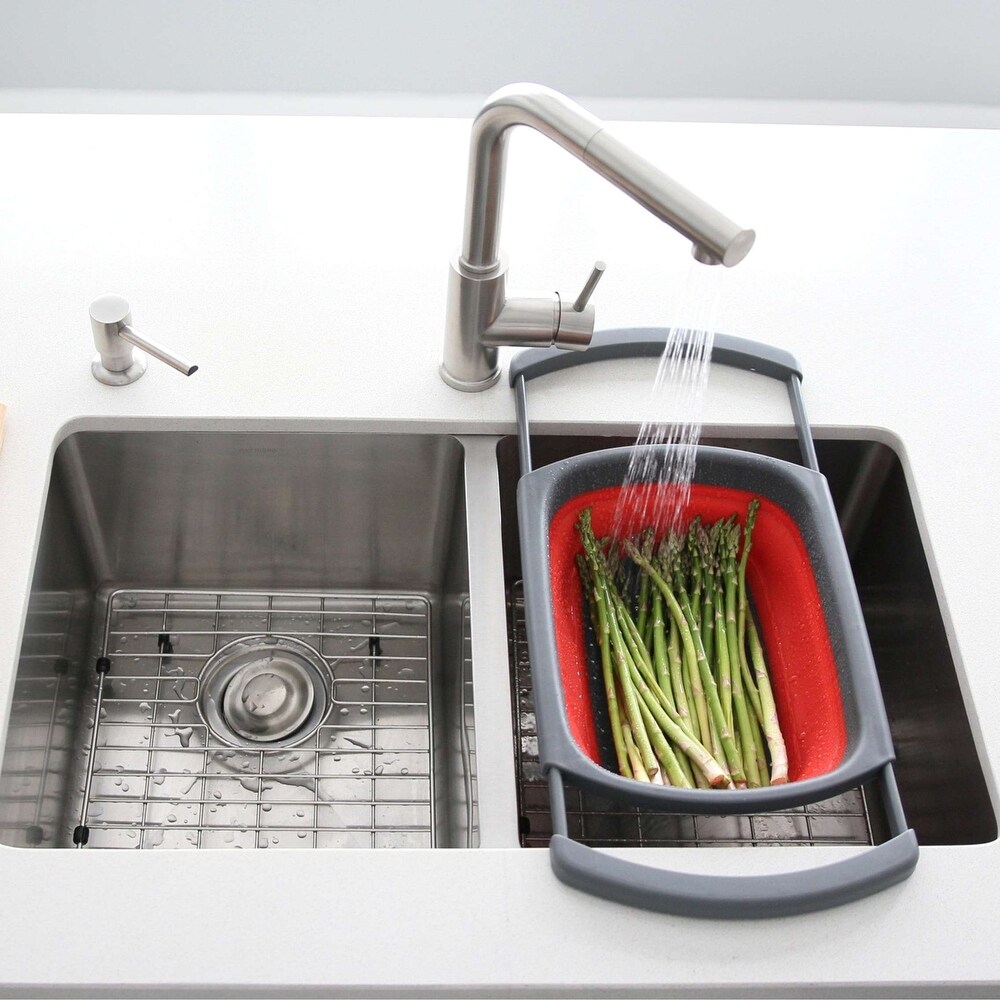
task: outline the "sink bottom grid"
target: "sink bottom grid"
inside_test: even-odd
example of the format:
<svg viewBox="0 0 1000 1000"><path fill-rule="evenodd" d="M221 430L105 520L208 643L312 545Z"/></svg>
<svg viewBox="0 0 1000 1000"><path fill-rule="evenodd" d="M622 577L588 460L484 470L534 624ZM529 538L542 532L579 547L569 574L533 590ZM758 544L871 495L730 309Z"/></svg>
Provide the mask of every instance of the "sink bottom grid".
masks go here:
<svg viewBox="0 0 1000 1000"><path fill-rule="evenodd" d="M864 791L858 787L827 800L774 813L746 815L688 815L659 813L620 804L566 785L568 833L575 840L592 847L742 847L872 844L873 840ZM548 782L540 766L522 588L520 580L511 587L508 603L512 639L510 648L515 718L515 743L521 846L526 847L547 847L552 833Z"/></svg>
<svg viewBox="0 0 1000 1000"><path fill-rule="evenodd" d="M429 600L421 595L310 594L146 589L116 591L109 596L96 678L91 740L82 774L83 806L73 841L79 846L110 848L402 848L435 846L430 665L431 636ZM324 677L315 690L324 703L317 716L277 746L225 739L206 723L202 671L219 650L243 638L309 646Z"/></svg>

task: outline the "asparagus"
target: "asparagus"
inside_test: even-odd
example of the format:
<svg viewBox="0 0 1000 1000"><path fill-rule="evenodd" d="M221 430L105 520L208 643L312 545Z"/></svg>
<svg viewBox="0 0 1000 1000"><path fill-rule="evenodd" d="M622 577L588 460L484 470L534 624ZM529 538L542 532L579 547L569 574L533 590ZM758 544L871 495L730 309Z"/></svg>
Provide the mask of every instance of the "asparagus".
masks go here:
<svg viewBox="0 0 1000 1000"><path fill-rule="evenodd" d="M753 725L744 695L744 688L739 659L738 640L737 599L738 581L737 576L736 553L739 543L739 526L731 523L725 533L723 541L722 564L725 586L724 598L719 599L725 610L723 627L726 639L726 655L731 667L732 701L741 753L749 787L760 787L762 783L760 766L764 759L758 759L759 730L755 740Z"/></svg>
<svg viewBox="0 0 1000 1000"><path fill-rule="evenodd" d="M770 781L771 785L782 784L788 782L788 764L786 747L781 733L758 632L752 617L749 617L749 626L750 646L762 709L764 733L771 759L771 768Z"/></svg>
<svg viewBox="0 0 1000 1000"><path fill-rule="evenodd" d="M593 619L601 653L602 675L613 741L620 774L628 774L631 769L630 760L621 722L614 676L614 671L610 649L610 631L607 621L607 611L592 571L586 560L578 555L577 562L579 574L590 599Z"/></svg>
<svg viewBox="0 0 1000 1000"><path fill-rule="evenodd" d="M745 649L744 633L748 628L754 675L747 677L748 690L755 690L757 697L757 712L771 759L770 784L787 783L787 752L781 732L759 636L753 617L749 612L746 583L746 567L752 543L752 535L760 505L759 500L753 499L748 506L744 534L743 547L737 571L738 603L738 634L741 650Z"/></svg>
<svg viewBox="0 0 1000 1000"><path fill-rule="evenodd" d="M787 759L757 626L748 605L746 570L759 503L755 499L748 507L741 547L741 528L735 515L706 526L697 517L683 534L669 534L657 545L652 527L618 546L595 538L589 510L582 512L577 525L585 553L577 558L578 571L588 600L601 658L602 677L619 773L639 780L682 787L756 787L788 781Z"/></svg>
<svg viewBox="0 0 1000 1000"><path fill-rule="evenodd" d="M726 724L716 684L707 660L700 632L695 627L695 620L689 597L682 583L677 596L648 560L630 542L625 542L623 547L630 558L648 573L652 581L661 591L678 625L684 646L693 650L713 727L723 751L726 764L737 786L745 782L742 763L736 750L731 731ZM675 577L680 582L680 573L676 570Z"/></svg>
<svg viewBox="0 0 1000 1000"><path fill-rule="evenodd" d="M652 607L652 650L656 677L659 687L675 707L677 707L677 699L674 693L671 679L666 628L663 616L663 607L662 596L658 590L654 588L651 601Z"/></svg>
<svg viewBox="0 0 1000 1000"><path fill-rule="evenodd" d="M629 746L630 739L636 749L642 766L650 779L659 771L659 766L644 726L639 709L636 692L629 682L625 646L618 624L614 602L609 591L607 573L603 558L591 528L589 511L584 511L581 517L580 534L598 596L598 607L604 606L608 628L610 660L621 692L629 732L623 731L627 753L635 773L635 757Z"/></svg>

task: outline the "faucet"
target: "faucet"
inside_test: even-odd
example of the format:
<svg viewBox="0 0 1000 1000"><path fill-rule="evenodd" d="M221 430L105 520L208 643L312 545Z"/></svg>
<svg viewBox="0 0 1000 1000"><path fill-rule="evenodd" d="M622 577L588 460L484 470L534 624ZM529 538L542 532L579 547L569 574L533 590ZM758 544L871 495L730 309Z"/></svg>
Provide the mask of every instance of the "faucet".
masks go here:
<svg viewBox="0 0 1000 1000"><path fill-rule="evenodd" d="M492 94L473 122L462 247L451 263L441 378L451 387L469 392L487 389L499 380L498 346L555 346L571 350L585 350L593 336L595 313L588 301L605 267L598 261L580 294L569 304L556 291L547 296L506 296L507 259L498 246L502 207L507 140L512 126L529 125L561 146L691 241L693 255L701 263L734 266L744 258L754 243L755 231L741 228L606 131L603 123L564 95L540 85L515 83Z"/></svg>
<svg viewBox="0 0 1000 1000"><path fill-rule="evenodd" d="M177 356L156 342L138 334L132 327L132 318L128 302L119 295L110 294L101 296L90 303L89 312L94 341L98 352L91 365L92 375L101 383L114 386L125 385L135 381L145 373L147 364L143 351L190 377L199 367ZM134 352L133 347L142 349Z"/></svg>

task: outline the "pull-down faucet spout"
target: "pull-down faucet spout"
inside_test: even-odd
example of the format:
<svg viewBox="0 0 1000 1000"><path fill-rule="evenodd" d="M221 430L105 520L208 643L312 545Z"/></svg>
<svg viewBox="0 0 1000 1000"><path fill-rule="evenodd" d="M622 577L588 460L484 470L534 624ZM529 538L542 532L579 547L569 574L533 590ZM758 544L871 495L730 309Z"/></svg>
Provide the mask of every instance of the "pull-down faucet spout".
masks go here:
<svg viewBox="0 0 1000 1000"><path fill-rule="evenodd" d="M606 131L601 121L567 98L551 89L531 84L518 84L500 89L490 97L473 122L462 247L451 272L442 378L455 388L473 391L489 387L498 380L497 346L555 345L584 350L593 334L594 310L581 295L571 308L556 292L551 297L507 299L505 287L506 263L499 249L507 140L513 125L528 125L550 138L691 241L695 258L704 263L734 266L750 251L755 232L741 228Z"/></svg>

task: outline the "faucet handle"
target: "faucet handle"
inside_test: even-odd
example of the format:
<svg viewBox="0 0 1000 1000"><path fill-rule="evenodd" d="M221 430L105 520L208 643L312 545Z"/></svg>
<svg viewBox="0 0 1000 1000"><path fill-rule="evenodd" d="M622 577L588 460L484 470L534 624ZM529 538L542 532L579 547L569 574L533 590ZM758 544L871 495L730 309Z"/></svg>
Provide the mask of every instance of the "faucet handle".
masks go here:
<svg viewBox="0 0 1000 1000"><path fill-rule="evenodd" d="M583 312L606 269L606 265L603 261L597 260L584 286L574 302L572 307L575 312Z"/></svg>
<svg viewBox="0 0 1000 1000"><path fill-rule="evenodd" d="M605 270L605 263L597 260L583 288L569 309L560 307L557 329L553 341L556 346L570 350L585 350L589 345L593 335L595 320L595 311L593 306L589 305L589 301Z"/></svg>

